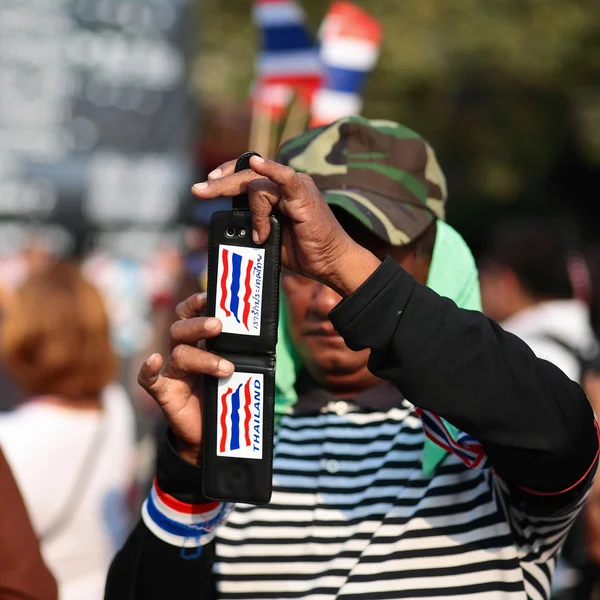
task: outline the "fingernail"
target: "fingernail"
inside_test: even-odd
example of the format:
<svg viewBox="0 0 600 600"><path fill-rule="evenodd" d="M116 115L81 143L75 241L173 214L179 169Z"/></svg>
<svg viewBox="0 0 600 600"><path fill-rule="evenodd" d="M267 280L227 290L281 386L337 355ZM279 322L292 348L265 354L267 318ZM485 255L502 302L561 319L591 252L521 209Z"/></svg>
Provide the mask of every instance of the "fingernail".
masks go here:
<svg viewBox="0 0 600 600"><path fill-rule="evenodd" d="M257 231L253 229L252 232L252 238L255 244L260 244L260 240L259 235Z"/></svg>
<svg viewBox="0 0 600 600"><path fill-rule="evenodd" d="M197 294L196 299L198 302L202 302L206 299L207 295L206 292L202 292L202 293Z"/></svg>
<svg viewBox="0 0 600 600"><path fill-rule="evenodd" d="M265 159L259 156L252 156L251 159L255 162L260 164L265 162Z"/></svg>
<svg viewBox="0 0 600 600"><path fill-rule="evenodd" d="M234 365L230 362L224 359L221 359L218 364L218 369L217 369L221 374L226 375L230 375L234 370Z"/></svg>
<svg viewBox="0 0 600 600"><path fill-rule="evenodd" d="M222 171L221 168L217 168L209 173L208 176L209 179L217 178L221 176L222 175Z"/></svg>
<svg viewBox="0 0 600 600"><path fill-rule="evenodd" d="M208 187L208 183L207 182L204 182L196 184L193 187L193 189L198 190L203 190L207 188Z"/></svg>
<svg viewBox="0 0 600 600"><path fill-rule="evenodd" d="M154 353L146 360L146 364L150 366L153 362L154 362L155 358L159 356L157 353Z"/></svg>
<svg viewBox="0 0 600 600"><path fill-rule="evenodd" d="M205 322L205 329L209 330L213 330L217 329L220 324L220 321L216 318L208 318Z"/></svg>

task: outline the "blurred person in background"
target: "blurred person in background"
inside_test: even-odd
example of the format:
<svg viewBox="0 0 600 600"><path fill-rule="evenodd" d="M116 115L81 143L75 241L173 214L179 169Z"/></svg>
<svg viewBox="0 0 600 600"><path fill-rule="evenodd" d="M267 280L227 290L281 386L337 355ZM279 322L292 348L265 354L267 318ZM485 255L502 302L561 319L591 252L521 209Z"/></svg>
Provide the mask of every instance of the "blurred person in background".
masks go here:
<svg viewBox="0 0 600 600"><path fill-rule="evenodd" d="M108 318L101 296L75 264L60 263L33 274L16 290L6 309L0 340L2 357L8 372L29 398L12 412L0 416L0 443L21 490L35 529L41 541L43 555L58 581L61 600L94 600L102 597L105 576L112 556L127 531L129 517L126 500L129 489L135 440L134 419L129 399L122 387L115 383L117 361L110 342Z"/></svg>
<svg viewBox="0 0 600 600"><path fill-rule="evenodd" d="M590 295L580 290L581 278L571 259L576 255L557 226L542 217L522 217L502 221L494 226L488 251L479 266L483 309L486 315L500 323L504 329L518 336L528 344L537 356L555 364L571 379L582 384L598 415L600 407L598 344L591 323L590 307L582 298ZM567 542L555 577L553 598L564 600L589 597L590 589L598 578L597 568L593 563L594 556L600 560L600 553L593 550L600 545L600 527L595 527L599 490L596 482L589 504L581 518L576 523Z"/></svg>
<svg viewBox="0 0 600 600"><path fill-rule="evenodd" d="M574 293L575 282L569 266L574 253L557 227L542 217L522 217L502 221L495 226L490 239L489 248L479 266L483 310L486 315L500 323L503 328L524 340L538 356L555 364L571 379L581 383L598 368L598 342L592 327L589 305ZM589 395L597 413L600 408L600 399Z"/></svg>
<svg viewBox="0 0 600 600"><path fill-rule="evenodd" d="M39 543L26 510L23 500L5 457L0 448L0 488L2 492L0 498L0 597L4 600L57 600L57 586L40 553Z"/></svg>

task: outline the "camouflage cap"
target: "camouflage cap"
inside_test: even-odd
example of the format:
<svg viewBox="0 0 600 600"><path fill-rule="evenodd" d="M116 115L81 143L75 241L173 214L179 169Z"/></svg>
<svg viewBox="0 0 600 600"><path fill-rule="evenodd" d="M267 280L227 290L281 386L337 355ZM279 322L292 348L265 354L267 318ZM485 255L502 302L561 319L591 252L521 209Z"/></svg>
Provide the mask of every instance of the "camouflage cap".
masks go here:
<svg viewBox="0 0 600 600"><path fill-rule="evenodd" d="M393 245L404 245L418 237L435 218L443 219L447 193L445 179L430 145L411 129L391 121L373 120L354 116L343 118L329 125L309 130L285 143L279 151L278 160L300 172L310 174L328 203L343 208L379 237Z"/></svg>

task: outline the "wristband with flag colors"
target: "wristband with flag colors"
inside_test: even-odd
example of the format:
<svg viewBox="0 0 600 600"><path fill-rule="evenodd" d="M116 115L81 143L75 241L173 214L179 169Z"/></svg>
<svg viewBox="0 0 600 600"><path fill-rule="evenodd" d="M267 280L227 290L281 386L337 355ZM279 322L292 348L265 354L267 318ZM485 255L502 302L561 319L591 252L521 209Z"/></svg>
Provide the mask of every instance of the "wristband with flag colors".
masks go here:
<svg viewBox="0 0 600 600"><path fill-rule="evenodd" d="M233 504L214 502L202 504L190 504L182 502L161 490L155 478L152 489L142 508L142 519L149 530L157 537L168 544L182 548L194 548L208 544L214 539L216 529L226 518L233 508Z"/></svg>

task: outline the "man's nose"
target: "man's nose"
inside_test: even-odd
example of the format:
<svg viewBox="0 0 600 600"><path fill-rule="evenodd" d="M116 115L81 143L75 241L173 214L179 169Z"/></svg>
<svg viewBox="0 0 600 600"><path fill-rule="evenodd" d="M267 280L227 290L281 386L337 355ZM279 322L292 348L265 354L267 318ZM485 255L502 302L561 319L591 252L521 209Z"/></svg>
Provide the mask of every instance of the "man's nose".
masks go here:
<svg viewBox="0 0 600 600"><path fill-rule="evenodd" d="M315 282L311 303L311 309L322 317L326 317L329 313L342 299L342 297L330 288L323 284Z"/></svg>

